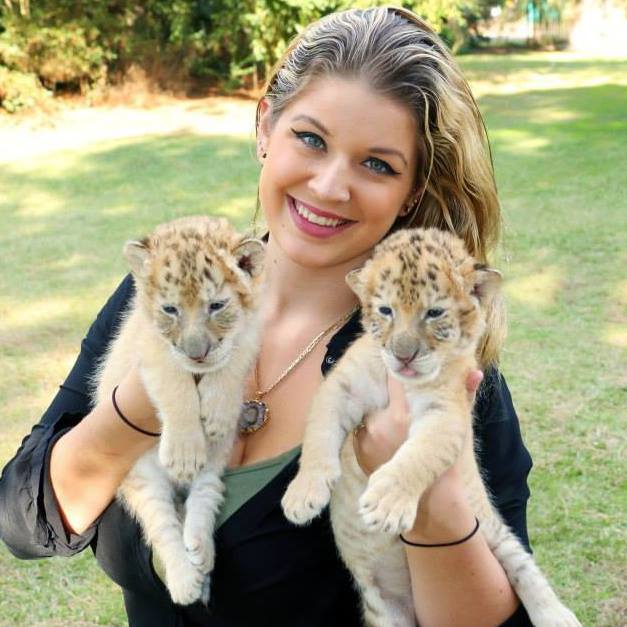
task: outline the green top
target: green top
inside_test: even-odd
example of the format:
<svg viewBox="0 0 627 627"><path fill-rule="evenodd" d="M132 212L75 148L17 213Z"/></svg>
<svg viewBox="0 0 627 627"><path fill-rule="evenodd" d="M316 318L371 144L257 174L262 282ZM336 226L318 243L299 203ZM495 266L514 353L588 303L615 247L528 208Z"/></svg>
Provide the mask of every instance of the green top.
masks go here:
<svg viewBox="0 0 627 627"><path fill-rule="evenodd" d="M278 456L249 465L228 469L224 473L222 478L225 486L225 498L221 509L216 518L215 527L216 531L225 522L251 498L256 494L281 472L301 451L300 445ZM161 580L165 582L165 569L153 550L152 555L152 562L154 570Z"/></svg>
<svg viewBox="0 0 627 627"><path fill-rule="evenodd" d="M225 471L222 478L225 485L225 499L221 510L217 515L215 527L217 529L247 501L257 493L275 477L286 466L299 454L301 449L300 445L278 456L252 464L229 469Z"/></svg>

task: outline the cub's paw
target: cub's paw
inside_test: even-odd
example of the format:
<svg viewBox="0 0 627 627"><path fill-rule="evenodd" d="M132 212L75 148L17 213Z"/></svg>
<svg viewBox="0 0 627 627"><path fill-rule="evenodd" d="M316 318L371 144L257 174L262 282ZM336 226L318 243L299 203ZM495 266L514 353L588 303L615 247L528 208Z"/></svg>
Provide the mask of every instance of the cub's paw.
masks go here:
<svg viewBox="0 0 627 627"><path fill-rule="evenodd" d="M402 489L397 479L388 473L375 472L370 478L366 489L359 500L359 513L367 529L374 532L380 532L392 534L398 534L409 529L413 526L417 513L418 499Z"/></svg>
<svg viewBox="0 0 627 627"><path fill-rule="evenodd" d="M206 576L183 555L175 564L166 569L166 584L171 597L174 603L181 605L188 605L197 601L201 598L203 590L203 583Z"/></svg>
<svg viewBox="0 0 627 627"><path fill-rule="evenodd" d="M296 525L304 525L320 514L330 499L330 485L334 482L321 473L299 472L288 488L282 499L281 504L286 518Z"/></svg>
<svg viewBox="0 0 627 627"><path fill-rule="evenodd" d="M213 539L209 534L207 529L199 529L187 524L186 522L183 533L183 538L188 558L193 565L206 575L211 572L213 568L215 560L215 549Z"/></svg>
<svg viewBox="0 0 627 627"><path fill-rule="evenodd" d="M203 582L201 596L201 601L206 607L208 604L210 599L211 583L210 575L206 575Z"/></svg>
<svg viewBox="0 0 627 627"><path fill-rule="evenodd" d="M164 430L159 445L159 460L173 479L180 482L189 482L204 468L207 462L207 447L203 431L200 427L197 431L187 432L173 432L173 430Z"/></svg>
<svg viewBox="0 0 627 627"><path fill-rule="evenodd" d="M536 627L581 627L581 624L572 611L559 602L549 608L540 608L526 607L532 622Z"/></svg>

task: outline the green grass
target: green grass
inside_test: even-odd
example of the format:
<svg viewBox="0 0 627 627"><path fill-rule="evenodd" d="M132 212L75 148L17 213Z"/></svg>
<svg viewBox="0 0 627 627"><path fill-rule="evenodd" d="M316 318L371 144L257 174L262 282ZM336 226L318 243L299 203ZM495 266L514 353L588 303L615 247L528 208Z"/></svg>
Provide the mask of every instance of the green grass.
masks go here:
<svg viewBox="0 0 627 627"><path fill-rule="evenodd" d="M506 276L511 332L502 362L536 466L531 476L529 528L537 559L585 626L614 627L627 624L624 515L626 508L624 419L627 396L627 167L627 60L603 61L556 54L530 54L511 56L463 57L462 63L475 88L490 134L506 225L500 266ZM201 136L191 132L165 136L151 136L93 144L81 149L56 151L3 165L0 171L0 357L4 374L0 381L0 465L6 462L54 393L74 357L85 328L125 271L120 252L122 241L176 215L200 212L225 215L245 227L254 209L257 167L251 157L250 141L244 128L241 135ZM51 625L126 624L120 594L87 553L72 560L16 561L3 546L0 550L0 625Z"/></svg>

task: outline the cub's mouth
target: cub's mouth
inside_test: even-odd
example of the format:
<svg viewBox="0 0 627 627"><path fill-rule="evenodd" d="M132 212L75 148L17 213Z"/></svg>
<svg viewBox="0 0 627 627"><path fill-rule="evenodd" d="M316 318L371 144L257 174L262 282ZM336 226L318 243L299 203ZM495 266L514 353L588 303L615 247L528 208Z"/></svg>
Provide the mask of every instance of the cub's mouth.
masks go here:
<svg viewBox="0 0 627 627"><path fill-rule="evenodd" d="M407 381L421 381L434 379L439 371L439 364L429 355L418 357L408 363L403 362L398 359L387 351L384 351L384 360L389 371L396 379Z"/></svg>
<svg viewBox="0 0 627 627"><path fill-rule="evenodd" d="M409 378L414 378L418 376L419 376L419 372L413 368L409 366L404 366L397 370L397 374Z"/></svg>
<svg viewBox="0 0 627 627"><path fill-rule="evenodd" d="M225 365L228 360L229 356L228 352L222 344L217 344L210 349L202 358L192 357L178 346L172 345L172 351L183 368L193 373L205 373L219 369Z"/></svg>

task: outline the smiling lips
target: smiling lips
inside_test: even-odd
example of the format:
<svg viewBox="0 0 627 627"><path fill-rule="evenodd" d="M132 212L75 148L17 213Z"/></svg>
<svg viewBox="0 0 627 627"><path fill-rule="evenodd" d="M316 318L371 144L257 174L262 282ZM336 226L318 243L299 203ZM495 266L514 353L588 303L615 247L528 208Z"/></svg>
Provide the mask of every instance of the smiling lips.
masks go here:
<svg viewBox="0 0 627 627"><path fill-rule="evenodd" d="M288 195L288 204L291 216L296 226L302 231L315 237L329 237L349 227L354 221L341 218L338 216L321 210L306 204Z"/></svg>

